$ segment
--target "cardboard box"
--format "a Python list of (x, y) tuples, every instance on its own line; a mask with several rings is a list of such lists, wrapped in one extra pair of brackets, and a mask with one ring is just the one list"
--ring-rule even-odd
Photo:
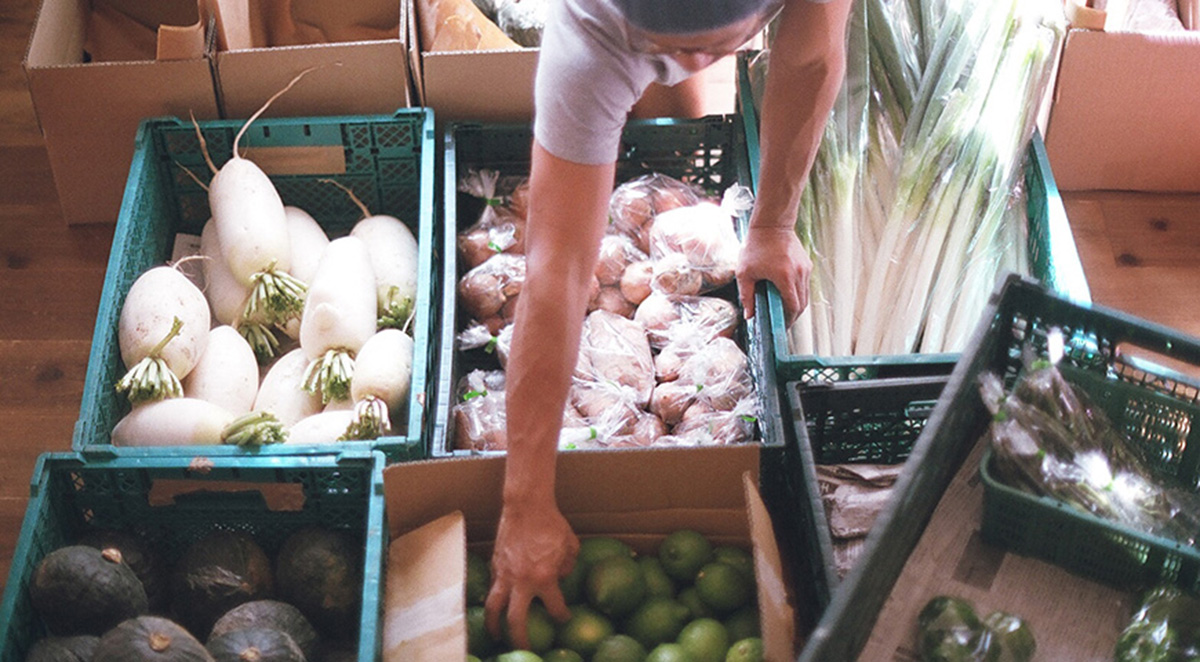
[[(579, 537), (612, 536), (629, 543), (639, 554), (652, 554), (666, 535), (679, 528), (697, 529), (716, 544), (731, 544), (753, 549), (764, 643), (769, 660), (793, 659), (794, 619), (781, 556), (768, 512), (757, 490), (759, 450), (755, 444), (739, 446), (561, 453), (557, 463), (557, 497), (560, 508)], [(384, 661), (437, 662), (464, 658), (467, 649), (465, 618), (465, 546), (490, 548), (499, 518), (505, 459), (494, 456), (395, 464), (383, 472), (391, 538), (385, 594)]]
[[(135, 135), (142, 118), (169, 115), (186, 117), (193, 112), (198, 119), (217, 119), (218, 110), (210, 61), (205, 57), (169, 61), (141, 60), (89, 62), (84, 50), (89, 17), (89, 3), (72, 0), (43, 0), (32, 33), (23, 65), (50, 162), (66, 223), (115, 223), (133, 153)], [(161, 11), (162, 21), (178, 16), (179, 7), (188, 5), (196, 16), (196, 0), (173, 0), (154, 4), (150, 11)]]
[(308, 67), (327, 67), (327, 70), (317, 71), (272, 104), (269, 112), (274, 116), (320, 116), (386, 114), (414, 105), (407, 62), (408, 7), (402, 0), (370, 0), (347, 7), (337, 3), (315, 2), (296, 3), (291, 10), (305, 12), (301, 19), (326, 34), (339, 34), (334, 26), (347, 21), (377, 21), (391, 15), (398, 16), (396, 33), (387, 39), (270, 47), (251, 47), (252, 42), (262, 43), (261, 38), (253, 38), (261, 18), (254, 17), (253, 10), (263, 10), (266, 4), (250, 3), (246, 11), (250, 14), (251, 27), (247, 32), (225, 24), (221, 42), (227, 46), (217, 50), (215, 56), (216, 77), (223, 118), (248, 118), (272, 95), (284, 87), (296, 75)]
[[(1065, 39), (1046, 137), (1047, 149), (1060, 190), (1107, 190), (1170, 192), (1200, 192), (1200, 31), (1181, 31), (1152, 33), (1100, 32), (1072, 29)], [(1195, 14), (1195, 3), (1189, 1), (1187, 15)]]

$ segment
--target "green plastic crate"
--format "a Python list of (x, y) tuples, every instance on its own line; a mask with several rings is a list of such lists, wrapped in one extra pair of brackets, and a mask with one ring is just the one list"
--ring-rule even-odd
[[(453, 449), (454, 422), (450, 414), (458, 379), (473, 369), (500, 369), (497, 358), (482, 350), (458, 351), (455, 337), (469, 319), (458, 307), (456, 283), (462, 275), (457, 260), (457, 233), (477, 222), (483, 204), (471, 196), (457, 192), (457, 183), (469, 168), (491, 168), (505, 175), (528, 176), (533, 133), (529, 125), (487, 125), (463, 123), (449, 125), (445, 130), (443, 187), (443, 216), (446, 228), (443, 251), (444, 281), (442, 317), (441, 362), (438, 375), (437, 422), (431, 453), (435, 456), (472, 454)], [(693, 120), (666, 119), (631, 121), (625, 128), (617, 161), (617, 183), (655, 172), (690, 181), (710, 191), (720, 191), (734, 183), (750, 181), (743, 132), (737, 116), (714, 116)], [(760, 432), (763, 445), (780, 450), (785, 437), (779, 412), (780, 396), (770, 355), (770, 329), (767, 323), (765, 289), (756, 292), (756, 316), (743, 325), (737, 338), (750, 357), (751, 368), (760, 396)], [(778, 462), (764, 461), (764, 484), (770, 484), (778, 472)], [(736, 300), (736, 290), (731, 286), (716, 294)], [(742, 227), (749, 218), (740, 218)]]
[(785, 455), (787, 462), (786, 479), (793, 506), (790, 512), (794, 527), (801, 532), (806, 545), (805, 558), (818, 607), (824, 609), (840, 582), (834, 560), (833, 541), (818, 481), (817, 465), (866, 463), (902, 464), (908, 457), (948, 379), (948, 375), (809, 383), (789, 382), (784, 386), (790, 405), (788, 424), (794, 425), (796, 444), (788, 446)]
[[(1196, 490), (1200, 476), (1200, 432), (1196, 432), (1200, 387), (1193, 379), (1130, 354), (1133, 346), (1190, 366), (1200, 366), (1200, 339), (1103, 307), (1075, 304), (1032, 280), (1010, 276), (993, 297), (915, 446), (896, 487), (897, 493), (870, 532), (864, 557), (839, 588), (800, 657), (802, 662), (855, 660), (870, 635), (876, 619), (947, 486), (986, 431), (991, 418), (979, 395), (978, 376), (990, 370), (1011, 386), (1020, 371), (1025, 346), (1045, 357), (1049, 330), (1061, 329), (1067, 353), (1060, 365), (1113, 413), (1123, 430), (1162, 459), (1158, 469)], [(1040, 549), (1014, 547), (1019, 553), (1034, 554), (1095, 579), (1128, 583), (1169, 581), (1194, 591), (1199, 589), (1200, 555), (1197, 549), (1122, 529), (1049, 500), (1034, 499), (1005, 514), (1003, 527), (992, 510), (1010, 508), (1009, 501), (995, 499), (996, 490), (985, 489), (984, 540), (1020, 546), (1015, 530)]]
[[(27, 589), (38, 564), (49, 552), (72, 543), (90, 529), (107, 528), (131, 532), (161, 554), (168, 567), (195, 541), (216, 528), (251, 534), (273, 560), (285, 537), (302, 527), (313, 524), (347, 531), (363, 545), (362, 619), (357, 634), (359, 660), (372, 661), (381, 659), (381, 614), (384, 582), (386, 529), (382, 475), (385, 458), (380, 452), (350, 451), (340, 454), (240, 458), (212, 456), (210, 465), (196, 465), (187, 457), (90, 459), (78, 453), (42, 454), (32, 474), (29, 501), (0, 607), (0, 662), (22, 662), (31, 646), (47, 632), (32, 606)], [(260, 491), (193, 491), (166, 503), (150, 496), (155, 481), (186, 481), (201, 489), (217, 480), (264, 486), (299, 485), (305, 499), (300, 510), (271, 510)]]
[[(1056, 186), (1041, 136), (1036, 131), (1027, 154), (1025, 177), (1029, 222), (1028, 245), (1033, 275), (1055, 291), (1083, 303), (1090, 302), (1090, 293), (1059, 192)], [(806, 383), (945, 374), (949, 372), (961, 354), (955, 353), (843, 356), (797, 355), (789, 348), (782, 302), (777, 290), (771, 285), (768, 295), (769, 317), (773, 333), (773, 352), (777, 371), (781, 378)], [(756, 53), (742, 50), (737, 57), (738, 107), (744, 119), (753, 182), (758, 182), (759, 152), (758, 121), (750, 89), (748, 63)]]
[[(347, 234), (362, 214), (341, 189), (316, 180), (330, 178), (354, 191), (373, 213), (393, 215), (405, 221), (419, 241), (418, 292), (415, 304), (413, 373), (406, 433), (369, 442), (341, 442), (355, 448), (379, 448), (393, 461), (426, 456), (425, 437), (427, 391), (434, 344), (430, 341), (436, 321), (434, 301), (434, 121), (431, 109), (405, 109), (392, 115), (266, 119), (255, 120), (239, 143), (252, 159), (256, 150), (305, 157), (305, 148), (332, 149), (345, 160), (344, 172), (314, 172), (271, 176), (285, 204), (298, 206), (311, 214), (332, 238)], [(132, 282), (147, 269), (169, 260), (177, 233), (198, 235), (209, 216), (207, 193), (182, 168), (210, 180), (192, 122), (169, 117), (144, 120), (138, 131), (133, 160), (113, 240), (86, 376), (79, 419), (74, 432), (72, 449), (91, 455), (142, 456), (172, 454), (239, 455), (329, 452), (328, 446), (271, 445), (253, 451), (230, 446), (126, 448), (111, 445), (110, 430), (131, 407), (113, 387), (124, 371), (116, 335), (121, 306)], [(199, 122), (214, 162), (221, 165), (231, 156), (231, 144), (243, 121), (220, 120)]]

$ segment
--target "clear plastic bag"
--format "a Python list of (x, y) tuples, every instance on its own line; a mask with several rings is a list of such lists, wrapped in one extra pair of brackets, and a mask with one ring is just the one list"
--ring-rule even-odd
[(720, 298), (703, 296), (673, 297), (654, 291), (639, 305), (633, 319), (645, 328), (651, 347), (661, 350), (677, 338), (687, 336), (698, 336), (709, 339), (719, 336), (732, 338), (740, 322), (739, 310), (734, 303)]
[(651, 392), (655, 385), (653, 355), (643, 327), (636, 322), (606, 311), (598, 310), (589, 314), (585, 320), (582, 331), (575, 375), (578, 379), (616, 384), (631, 389), (634, 395), (633, 402), (639, 407), (645, 407), (649, 402)]
[(653, 262), (652, 289), (671, 295), (690, 296), (710, 292), (734, 281), (740, 247), (734, 225), (734, 217), (752, 207), (752, 194), (744, 187), (735, 186), (727, 189), (721, 205), (705, 202), (660, 213), (655, 217), (650, 234), (650, 256)]
[(482, 323), (494, 334), (513, 321), (515, 316), (517, 299), (524, 283), (525, 275), (525, 257), (521, 255), (497, 254), (465, 274), (458, 284), (458, 296), (464, 308), (473, 319)]
[(649, 253), (650, 249), (649, 234), (653, 225), (652, 221), (659, 214), (675, 208), (694, 205), (707, 198), (698, 188), (666, 175), (655, 173), (630, 180), (618, 186), (610, 197), (609, 216), (612, 229), (631, 238), (642, 252)]
[[(525, 252), (524, 242), (528, 187), (526, 179), (502, 178), (497, 170), (469, 170), (459, 182), (459, 191), (481, 199), (485, 202), (484, 210), (476, 223), (459, 233), (457, 242), (460, 255), (468, 269), (475, 268), (494, 255), (502, 253), (521, 254)], [(515, 181), (516, 185), (510, 195), (503, 195), (504, 187), (512, 187)]]
[(505, 377), (504, 371), (488, 371), (476, 370), (469, 373), (459, 381), (456, 391), (456, 403), (450, 412), (455, 422), (454, 447), (461, 450), (503, 450), (507, 448)]

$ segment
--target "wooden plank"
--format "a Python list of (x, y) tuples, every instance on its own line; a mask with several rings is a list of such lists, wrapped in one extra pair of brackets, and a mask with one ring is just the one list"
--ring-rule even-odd
[(1196, 267), (1200, 274), (1200, 195), (1158, 195), (1126, 193), (1108, 195), (1100, 201), (1107, 233), (1110, 238), (1115, 258), (1119, 265), (1133, 267)]
[(13, 270), (0, 270), (0, 338), (20, 340), (70, 340), (89, 339), (93, 333), (104, 276), (104, 268), (78, 268), (47, 271)]
[(67, 226), (57, 218), (50, 222), (18, 215), (9, 222), (0, 223), (0, 272), (27, 270), (33, 271), (65, 270), (82, 268), (106, 270), (115, 226), (104, 224)]
[(28, 495), (28, 482), (36, 459), (41, 453), (70, 451), (72, 433), (78, 412), (53, 414), (31, 413), (22, 410), (0, 409), (0, 420), (4, 420), (3, 428), (0, 432), (0, 497), (8, 498)]
[(14, 340), (0, 339), (0, 374), (5, 376), (0, 382), (0, 401), (4, 409), (20, 412), (76, 415), (80, 406), (91, 343), (87, 340)]

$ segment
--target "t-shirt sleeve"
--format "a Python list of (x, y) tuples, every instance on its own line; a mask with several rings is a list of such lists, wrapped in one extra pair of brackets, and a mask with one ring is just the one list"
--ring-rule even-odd
[(629, 111), (655, 76), (652, 68), (622, 52), (590, 17), (580, 17), (573, 8), (573, 2), (555, 1), (543, 35), (535, 83), (535, 106), (534, 133), (540, 144), (553, 155), (572, 162), (591, 165), (615, 162), (622, 131)]

